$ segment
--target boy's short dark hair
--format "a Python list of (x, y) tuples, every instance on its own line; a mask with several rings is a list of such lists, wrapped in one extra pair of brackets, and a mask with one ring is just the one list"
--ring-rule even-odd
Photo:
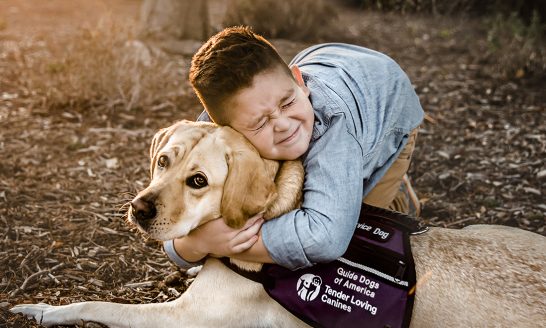
[(190, 81), (196, 93), (212, 120), (216, 123), (224, 125), (229, 123), (223, 105), (229, 98), (242, 89), (251, 86), (255, 75), (282, 66), (290, 76), (292, 76), (288, 67), (275, 49), (266, 39), (252, 31), (249, 27), (240, 26), (227, 28), (213, 36), (199, 49), (192, 59), (189, 76)]

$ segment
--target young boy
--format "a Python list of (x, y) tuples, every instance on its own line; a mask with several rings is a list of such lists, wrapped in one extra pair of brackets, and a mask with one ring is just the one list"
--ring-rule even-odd
[[(243, 229), (235, 230), (226, 226), (221, 219), (204, 224), (186, 237), (165, 242), (165, 249), (170, 258), (182, 267), (189, 267), (208, 255), (233, 257), (245, 260), (279, 264), (292, 270), (334, 260), (345, 252), (355, 228), (358, 219), (362, 201), (380, 207), (408, 211), (405, 194), (400, 198), (401, 182), (409, 194), (414, 195), (405, 175), (409, 166), (418, 127), (423, 118), (423, 111), (408, 77), (394, 61), (385, 55), (365, 48), (346, 44), (322, 44), (311, 47), (298, 54), (288, 67), (269, 42), (245, 27), (226, 28), (207, 41), (193, 58), (190, 73), (190, 81), (206, 110), (199, 119), (230, 126), (244, 135), (257, 149), (262, 157), (277, 160), (302, 159), (306, 174), (301, 208), (264, 223), (259, 215), (252, 217)], [(412, 203), (418, 211), (418, 200)]]

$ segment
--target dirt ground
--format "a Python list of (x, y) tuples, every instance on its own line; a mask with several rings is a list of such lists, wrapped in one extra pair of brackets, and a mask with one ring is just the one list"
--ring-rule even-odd
[[(175, 299), (192, 282), (166, 258), (157, 242), (146, 239), (125, 221), (126, 204), (134, 194), (148, 184), (148, 146), (155, 131), (179, 119), (194, 119), (200, 111), (199, 104), (187, 88), (176, 105), (132, 110), (106, 111), (95, 108), (66, 107), (55, 110), (45, 110), (36, 104), (32, 90), (21, 90), (8, 73), (21, 43), (39, 41), (43, 35), (62, 37), (85, 25), (91, 26), (106, 15), (121, 20), (137, 20), (140, 2), (135, 0), (97, 1), (71, 0), (0, 0), (0, 190), (0, 327), (36, 327), (32, 322), (6, 312), (14, 304), (41, 302), (63, 304), (87, 300), (102, 300), (128, 303), (161, 302)], [(482, 19), (409, 16), (363, 12), (339, 8), (346, 33), (339, 38), (387, 53), (398, 61), (411, 78), (428, 115), (421, 129), (410, 173), (418, 193), (424, 204), (422, 219), (431, 225), (455, 228), (478, 223), (511, 225), (545, 235), (546, 139), (544, 77), (521, 76), (516, 79), (507, 79), (493, 70), (494, 63), (482, 55), (487, 51), (486, 32)], [(280, 40), (273, 41), (288, 59), (307, 44)], [(171, 55), (186, 70), (190, 58)]]

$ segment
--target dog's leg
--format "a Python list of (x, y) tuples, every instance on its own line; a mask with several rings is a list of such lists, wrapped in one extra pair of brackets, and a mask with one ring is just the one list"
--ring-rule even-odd
[(16, 306), (10, 311), (25, 314), (45, 326), (81, 324), (85, 322), (97, 322), (113, 328), (137, 328), (155, 327), (159, 328), (188, 327), (196, 328), (209, 327), (308, 327), (269, 297), (261, 285), (245, 278), (232, 271), (216, 259), (208, 259), (202, 270), (191, 285), (177, 300), (165, 303), (134, 305), (103, 302), (88, 302), (78, 303), (62, 306), (53, 306), (42, 304)]
[(94, 322), (106, 325), (111, 328), (150, 327), (175, 327), (177, 323), (172, 314), (175, 309), (176, 301), (172, 302), (157, 304), (124, 304), (104, 302), (83, 302), (60, 306), (54, 306), (42, 303), (38, 304), (22, 304), (16, 306), (10, 310), (15, 313), (21, 313), (47, 327), (58, 325), (82, 325), (86, 322)]

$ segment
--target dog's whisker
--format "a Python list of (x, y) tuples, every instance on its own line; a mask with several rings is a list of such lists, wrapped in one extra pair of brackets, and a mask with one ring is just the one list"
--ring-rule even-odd
[(117, 210), (119, 212), (125, 212), (129, 209), (131, 205), (131, 201), (128, 201), (124, 203), (119, 206)]

